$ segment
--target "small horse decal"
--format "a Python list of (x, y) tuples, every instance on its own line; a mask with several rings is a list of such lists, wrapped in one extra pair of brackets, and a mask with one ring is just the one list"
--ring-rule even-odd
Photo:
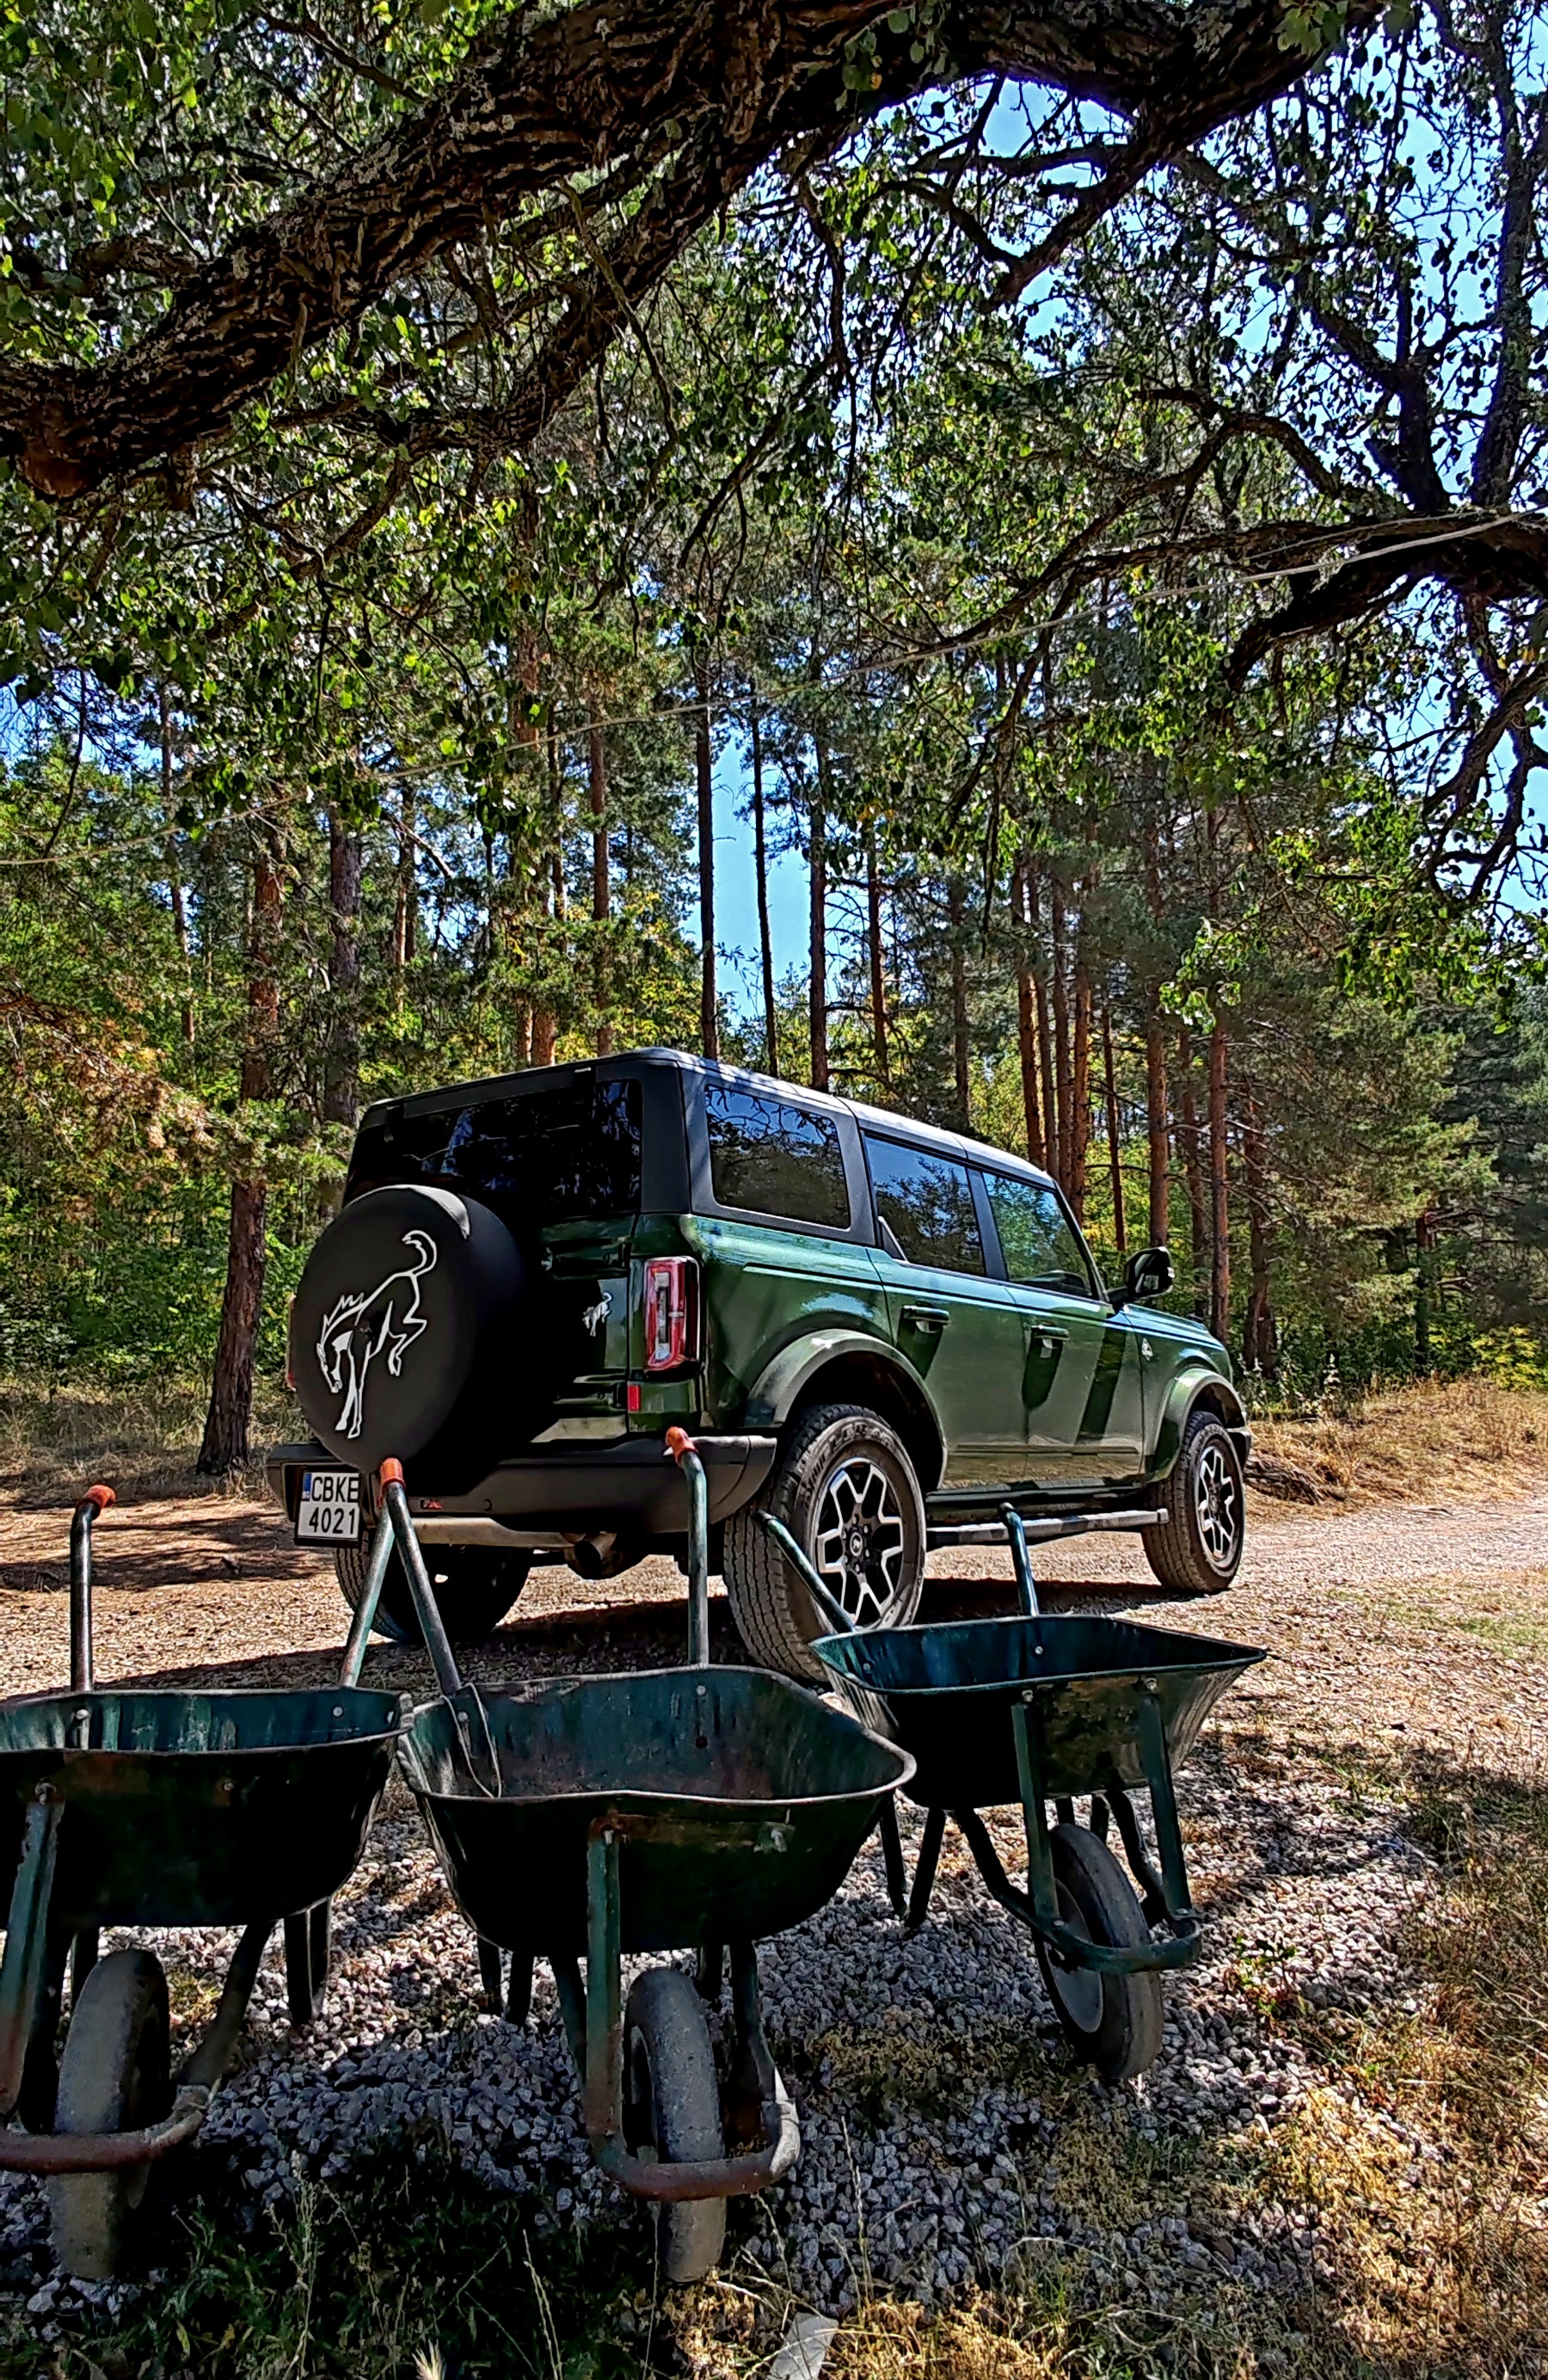
[(584, 1309), (581, 1317), (582, 1326), (594, 1339), (604, 1328), (611, 1312), (611, 1299), (609, 1292), (601, 1290), (596, 1303)]
[(389, 1275), (369, 1293), (345, 1294), (323, 1318), (315, 1350), (324, 1382), (332, 1393), (345, 1394), (335, 1427), (342, 1437), (357, 1439), (363, 1428), (365, 1390), (370, 1365), (385, 1350), (389, 1374), (399, 1377), (405, 1353), (429, 1328), (419, 1306), (419, 1281), (437, 1265), (438, 1249), (427, 1232), (414, 1229), (403, 1234), (403, 1245), (413, 1251), (418, 1260)]

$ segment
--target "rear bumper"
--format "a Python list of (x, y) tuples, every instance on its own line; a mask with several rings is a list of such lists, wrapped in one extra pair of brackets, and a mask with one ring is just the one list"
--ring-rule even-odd
[[(439, 1543), (460, 1543), (458, 1523), (466, 1523), (466, 1542), (490, 1544), (502, 1525), (513, 1542), (559, 1543), (603, 1529), (636, 1532), (651, 1537), (679, 1536), (686, 1529), (686, 1495), (682, 1475), (659, 1439), (628, 1439), (609, 1446), (553, 1450), (504, 1461), (466, 1492), (437, 1498), (410, 1475), (409, 1506), (416, 1521), (429, 1520)], [(757, 1493), (771, 1470), (778, 1444), (773, 1436), (702, 1436), (695, 1438), (707, 1477), (710, 1524), (722, 1522)], [(296, 1515), (302, 1471), (316, 1466), (337, 1467), (335, 1459), (316, 1440), (272, 1448), (266, 1464), (270, 1492), (292, 1519)]]

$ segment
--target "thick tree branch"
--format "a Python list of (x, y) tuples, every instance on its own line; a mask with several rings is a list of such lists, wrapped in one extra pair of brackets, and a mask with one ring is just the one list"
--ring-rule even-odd
[[(1160, 163), (1213, 128), (1290, 88), (1308, 62), (1282, 46), (1283, 0), (1201, 1), (1181, 9), (1165, 0), (953, 0), (926, 41), (892, 28), (884, 0), (584, 0), (557, 15), (514, 15), (478, 42), (445, 88), (328, 180), (308, 190), (181, 285), (159, 327), (127, 354), (92, 368), (0, 362), (0, 446), (40, 494), (64, 500), (225, 430), (243, 405), (404, 277), (562, 183), (605, 169), (674, 128), (702, 163), (703, 187), (683, 192), (679, 220), (652, 228), (643, 246), (660, 273), (711, 210), (793, 137), (830, 133), (846, 110), (876, 108), (933, 84), (989, 73), (1034, 82), (1104, 104), (1134, 127), (1125, 157)], [(567, 310), (570, 348), (595, 360), (607, 309), (599, 303)], [(1380, 0), (1350, 0), (1350, 22), (1374, 16)], [(857, 103), (852, 85), (865, 77), (873, 86)]]

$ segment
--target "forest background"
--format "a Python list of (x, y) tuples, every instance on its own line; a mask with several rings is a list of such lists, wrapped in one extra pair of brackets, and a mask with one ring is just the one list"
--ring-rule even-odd
[[(1528, 0), (1282, 15), (1306, 79), (1141, 179), (1104, 107), (985, 72), (853, 116), (755, 171), (621, 318), (597, 366), (519, 436), (509, 426), (549, 323), (640, 198), (602, 171), (441, 251), (281, 371), (223, 438), (79, 494), (5, 466), (0, 717), (0, 1364), (32, 1383), (214, 1378), (204, 1467), (245, 1459), (253, 1385), (281, 1371), (284, 1300), (333, 1201), (361, 1103), (393, 1092), (646, 1043), (673, 1042), (964, 1128), (1052, 1168), (1109, 1269), (1136, 1245), (1172, 1242), (1182, 1303), (1228, 1338), (1260, 1407), (1438, 1370), (1548, 1381), (1548, 1026), (1538, 868), (1548, 637), (1544, 31)], [(108, 353), (296, 170), (353, 157), (484, 20), (477, 7), (344, 6), (291, 22), (211, 2), (161, 20), (136, 7), (8, 18), (3, 331), (20, 357)], [(747, 970), (729, 962), (713, 820), (717, 771), (740, 804), (761, 930)], [(768, 869), (788, 852), (806, 876), (805, 950), (781, 967), (768, 929)], [(845, 87), (865, 99), (877, 40), (927, 43), (936, 11), (900, 7), (845, 48)]]

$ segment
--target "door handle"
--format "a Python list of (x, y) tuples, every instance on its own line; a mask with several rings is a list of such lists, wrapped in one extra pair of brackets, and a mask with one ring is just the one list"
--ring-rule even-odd
[(1042, 1327), (1034, 1324), (1032, 1330), (1032, 1336), (1040, 1342), (1044, 1353), (1056, 1352), (1067, 1342), (1068, 1335), (1067, 1330)]
[(944, 1330), (950, 1318), (949, 1312), (943, 1308), (906, 1304), (901, 1309), (901, 1319), (905, 1327), (911, 1327), (928, 1333), (936, 1334)]

